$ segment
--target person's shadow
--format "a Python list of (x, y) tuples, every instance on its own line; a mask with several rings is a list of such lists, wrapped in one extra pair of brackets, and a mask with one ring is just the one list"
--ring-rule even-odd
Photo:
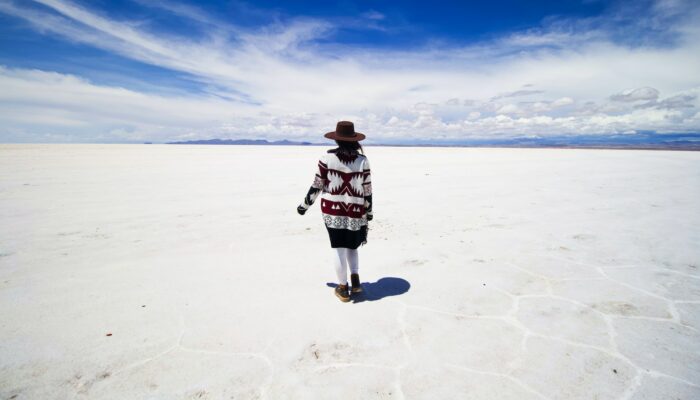
[[(409, 290), (411, 286), (409, 282), (401, 278), (391, 277), (384, 277), (375, 282), (364, 282), (360, 284), (364, 291), (360, 293), (351, 293), (351, 299), (353, 303), (357, 303), (365, 301), (374, 301), (379, 300), (385, 297), (401, 295)], [(334, 288), (339, 285), (336, 283), (327, 283), (327, 286)]]

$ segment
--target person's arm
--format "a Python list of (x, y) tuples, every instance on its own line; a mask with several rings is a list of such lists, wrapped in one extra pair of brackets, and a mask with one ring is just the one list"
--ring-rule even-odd
[(364, 201), (364, 205), (367, 216), (367, 220), (370, 221), (373, 219), (373, 213), (372, 204), (373, 206), (372, 197), (371, 172), (370, 170), (369, 161), (365, 160), (363, 171), (363, 177), (364, 179), (363, 183)]
[(318, 196), (324, 187), (327, 179), (327, 165), (323, 156), (318, 162), (317, 170), (312, 184), (302, 202), (297, 208), (297, 212), (301, 215), (304, 215), (305, 213), (315, 201)]

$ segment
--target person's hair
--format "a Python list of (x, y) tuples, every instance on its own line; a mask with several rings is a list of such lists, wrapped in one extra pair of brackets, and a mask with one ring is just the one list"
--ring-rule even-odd
[(359, 142), (360, 141), (347, 141), (335, 140), (336, 144), (338, 145), (338, 149), (343, 152), (351, 153), (354, 152), (358, 152), (364, 154), (363, 148)]

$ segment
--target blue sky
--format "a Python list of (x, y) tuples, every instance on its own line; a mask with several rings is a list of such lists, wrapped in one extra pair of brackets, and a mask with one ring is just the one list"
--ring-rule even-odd
[(700, 8), (696, 2), (679, 0), (639, 1), (494, 1), (490, 2), (328, 1), (281, 2), (106, 0), (81, 1), (51, 0), (0, 0), (0, 142), (156, 142), (216, 138), (255, 138), (317, 141), (341, 119), (350, 119), (368, 136), (367, 142), (484, 139), (573, 135), (700, 132), (699, 95), (700, 83)]

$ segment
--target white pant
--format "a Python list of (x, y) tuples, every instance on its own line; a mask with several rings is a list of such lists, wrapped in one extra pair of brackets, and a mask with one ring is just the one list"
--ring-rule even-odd
[(349, 264), (351, 273), (358, 273), (359, 266), (358, 253), (358, 249), (340, 248), (332, 248), (333, 252), (333, 258), (339, 284), (345, 285), (348, 283), (347, 278), (347, 269)]

